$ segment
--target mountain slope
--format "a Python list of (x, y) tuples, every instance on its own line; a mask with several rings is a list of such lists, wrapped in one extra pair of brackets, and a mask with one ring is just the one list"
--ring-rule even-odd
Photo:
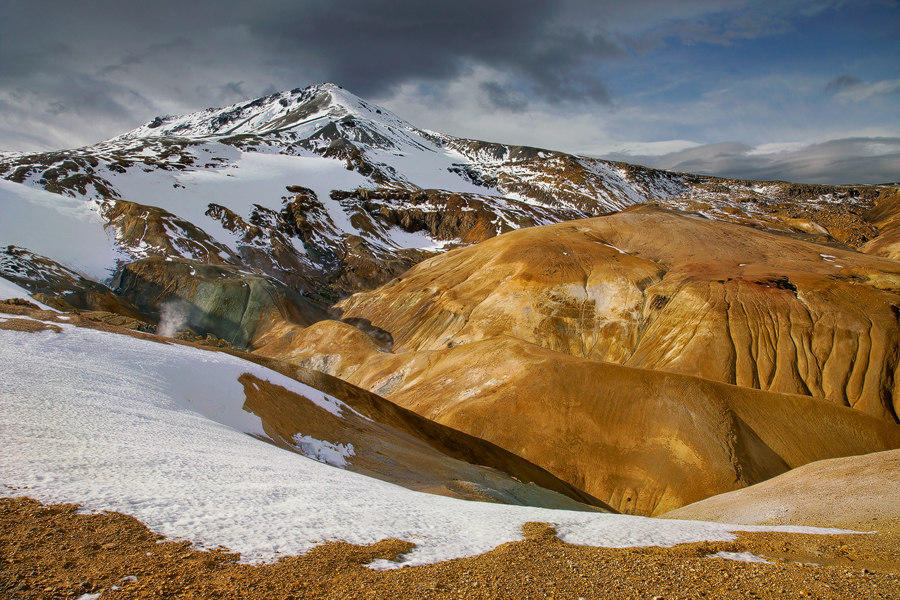
[(339, 376), (439, 422), (493, 442), (536, 463), (623, 511), (654, 515), (698, 499), (756, 483), (811, 461), (896, 448), (900, 440), (897, 421), (898, 311), (900, 304), (900, 264), (840, 249), (825, 253), (820, 245), (652, 206), (641, 206), (608, 216), (516, 231), (429, 259), (380, 289), (354, 295), (335, 306), (343, 322), (325, 321), (259, 345), (257, 352)]
[(336, 306), (344, 320), (362, 320), (385, 332), (397, 352), (435, 350), (507, 335), (570, 355), (698, 376), (740, 386), (819, 397), (896, 423), (900, 400), (895, 384), (900, 363), (900, 263), (835, 249), (825, 253), (821, 246), (673, 211), (644, 206), (603, 217), (514, 232), (425, 261), (383, 288), (351, 297)]
[(696, 520), (709, 520), (732, 523), (830, 526), (851, 528), (860, 531), (900, 531), (900, 512), (895, 501), (900, 493), (900, 451), (894, 450), (844, 458), (819, 461), (800, 467), (771, 480), (737, 491), (707, 499), (665, 514), (665, 518)]

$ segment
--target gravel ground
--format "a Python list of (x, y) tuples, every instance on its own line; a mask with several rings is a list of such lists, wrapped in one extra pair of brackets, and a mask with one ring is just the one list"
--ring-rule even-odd
[[(117, 513), (81, 515), (74, 505), (44, 506), (29, 498), (0, 499), (0, 596), (11, 599), (44, 598), (190, 598), (299, 599), (304, 598), (363, 599), (536, 598), (577, 599), (782, 598), (900, 598), (900, 537), (895, 531), (864, 535), (819, 536), (774, 534), (747, 534), (730, 543), (698, 543), (666, 548), (606, 549), (568, 545), (559, 541), (547, 525), (535, 523), (525, 526), (526, 541), (505, 544), (484, 555), (421, 567), (375, 572), (362, 565), (376, 558), (391, 559), (411, 548), (411, 543), (388, 539), (368, 547), (330, 542), (303, 556), (286, 557), (274, 564), (255, 566), (236, 563), (238, 556), (223, 548), (209, 552), (193, 551), (188, 542), (164, 541), (133, 518)], [(775, 564), (747, 563), (706, 557), (720, 551), (768, 556)]]

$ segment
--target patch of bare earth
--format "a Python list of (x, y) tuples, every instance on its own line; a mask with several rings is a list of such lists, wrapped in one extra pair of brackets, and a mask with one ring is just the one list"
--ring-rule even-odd
[(62, 331), (60, 327), (29, 319), (20, 319), (15, 318), (1, 321), (0, 322), (0, 330), (9, 330), (23, 332), (34, 333), (42, 331), (52, 331), (59, 334)]
[[(367, 547), (330, 542), (302, 556), (286, 557), (273, 564), (253, 566), (236, 563), (238, 556), (225, 550), (193, 551), (187, 542), (166, 542), (131, 517), (115, 513), (80, 515), (74, 505), (44, 506), (29, 498), (0, 499), (0, 596), (11, 599), (74, 598), (97, 593), (99, 598), (238, 598), (254, 599), (349, 598), (448, 599), (453, 598), (662, 599), (695, 598), (900, 598), (900, 560), (896, 552), (900, 538), (895, 534), (822, 536), (773, 534), (747, 534), (730, 543), (696, 543), (667, 548), (602, 549), (562, 543), (546, 524), (526, 524), (524, 541), (506, 544), (484, 555), (425, 566), (378, 572), (363, 566), (375, 558), (393, 559), (413, 547), (407, 542), (389, 539)], [(706, 557), (719, 551), (752, 553), (769, 557), (775, 564), (744, 563)]]

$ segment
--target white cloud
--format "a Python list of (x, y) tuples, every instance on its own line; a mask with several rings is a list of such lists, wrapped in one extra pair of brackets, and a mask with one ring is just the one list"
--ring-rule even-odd
[(747, 156), (764, 155), (769, 155), (781, 153), (785, 153), (798, 151), (808, 147), (810, 144), (803, 142), (785, 142), (779, 143), (769, 143), (760, 145), (753, 148), (747, 152)]
[(686, 140), (667, 140), (655, 142), (625, 142), (613, 144), (612, 148), (603, 153), (616, 153), (629, 156), (659, 156), (673, 153), (701, 146), (699, 143)]
[(647, 155), (641, 156), (612, 153), (605, 158), (631, 161), (648, 166), (679, 171), (755, 180), (780, 180), (796, 182), (829, 184), (892, 183), (900, 180), (900, 137), (865, 138), (856, 137), (831, 140), (814, 144), (784, 143), (763, 145), (755, 147), (737, 142), (703, 145), (663, 155)]

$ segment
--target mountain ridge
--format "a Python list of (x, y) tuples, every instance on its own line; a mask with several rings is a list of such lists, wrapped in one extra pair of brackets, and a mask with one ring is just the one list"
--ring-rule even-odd
[[(82, 242), (94, 249), (84, 260), (47, 242), (40, 216), (32, 230), (22, 223), (0, 225), (0, 244), (21, 249), (80, 272), (89, 272), (98, 284), (110, 284), (125, 264), (155, 256), (232, 267), (274, 279), (302, 295), (323, 311), (357, 291), (375, 289), (426, 258), (456, 247), (474, 244), (515, 229), (607, 214), (647, 202), (838, 247), (858, 248), (889, 256), (894, 250), (890, 239), (876, 244), (880, 226), (888, 227), (896, 207), (887, 201), (887, 214), (871, 211), (888, 190), (874, 186), (823, 186), (732, 180), (672, 172), (541, 149), (465, 139), (418, 128), (388, 110), (368, 102), (334, 84), (323, 83), (177, 117), (162, 116), (110, 140), (73, 150), (42, 153), (0, 153), (0, 177), (18, 186), (0, 188), (0, 199), (9, 210), (23, 210), (24, 201), (54, 210), (54, 230), (80, 224), (58, 218), (76, 211), (90, 215), (103, 229)], [(48, 281), (18, 278), (20, 284), (47, 292)], [(151, 317), (160, 307), (148, 306)]]

